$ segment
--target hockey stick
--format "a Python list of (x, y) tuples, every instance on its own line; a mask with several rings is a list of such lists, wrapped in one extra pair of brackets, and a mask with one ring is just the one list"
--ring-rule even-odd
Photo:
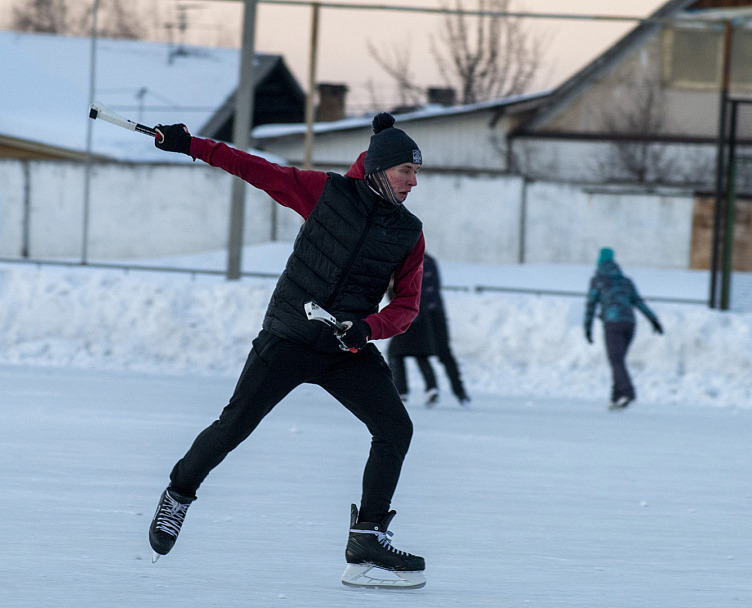
[(308, 302), (304, 304), (304, 309), (309, 320), (314, 320), (323, 322), (331, 326), (335, 329), (335, 336), (340, 343), (340, 349), (354, 353), (358, 353), (358, 349), (347, 347), (342, 341), (340, 335), (348, 329), (346, 325), (339, 321), (332, 315), (322, 308), (313, 302)]
[(157, 136), (157, 132), (152, 128), (132, 121), (115, 112), (100, 102), (96, 102), (90, 105), (89, 112), (90, 119), (100, 119), (110, 123), (124, 128), (133, 131), (139, 132), (153, 137)]

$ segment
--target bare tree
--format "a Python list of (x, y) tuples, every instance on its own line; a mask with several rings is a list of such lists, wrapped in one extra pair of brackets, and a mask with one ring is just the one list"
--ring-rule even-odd
[(670, 183), (684, 177), (684, 169), (667, 145), (656, 142), (656, 136), (666, 131), (669, 125), (664, 92), (658, 77), (644, 76), (638, 80), (625, 81), (618, 89), (623, 93), (619, 101), (607, 105), (601, 116), (603, 133), (613, 138), (605, 155), (598, 162), (598, 172), (605, 181), (628, 181), (638, 183)]
[[(469, 17), (460, 13), (447, 16), (439, 34), (431, 37), (431, 48), (438, 68), (447, 85), (458, 84), (461, 102), (465, 104), (523, 93), (531, 82), (539, 66), (543, 47), (524, 27), (520, 19), (506, 16), (497, 16), (492, 13), (509, 13), (511, 0), (477, 0), (477, 11), (488, 12), (488, 16)], [(458, 11), (465, 11), (465, 3), (461, 0), (454, 0), (454, 8)], [(448, 8), (448, 0), (444, 0), (441, 7)]]
[(644, 82), (631, 87), (629, 98), (618, 104), (612, 104), (612, 109), (605, 113), (603, 120), (603, 131), (615, 140), (609, 146), (609, 151), (600, 162), (601, 172), (608, 177), (625, 179), (639, 183), (645, 183), (651, 181), (661, 181), (660, 177), (672, 171), (672, 161), (666, 158), (662, 147), (650, 140), (666, 126), (666, 120), (662, 90), (652, 83)]
[[(12, 17), (12, 29), (19, 31), (77, 35), (88, 35), (91, 29), (93, 2), (83, 10), (75, 0), (27, 0), (25, 4), (14, 7)], [(123, 0), (101, 0), (98, 15), (98, 34), (103, 37), (137, 39), (142, 28), (134, 8), (127, 8)]]
[[(101, 3), (105, 10), (103, 11), (100, 30), (100, 35), (104, 37), (128, 39), (138, 39), (143, 31), (143, 27), (139, 19), (135, 10), (131, 8), (126, 8), (122, 0), (106, 0)], [(90, 24), (91, 17), (87, 20)]]
[(70, 25), (66, 0), (28, 0), (26, 4), (14, 7), (12, 15), (12, 29), (22, 31), (59, 34), (68, 33)]
[[(446, 0), (442, 0), (442, 9), (448, 11), (438, 32), (430, 37), (431, 53), (445, 85), (459, 91), (459, 103), (466, 104), (524, 93), (531, 83), (539, 67), (543, 51), (542, 42), (526, 29), (521, 20), (504, 14), (510, 12), (511, 0)], [(407, 69), (406, 52), (395, 52), (392, 57), (385, 56), (373, 45), (369, 43), (369, 50), (379, 65), (398, 82), (398, 90), (415, 98), (418, 92), (423, 92)], [(469, 15), (463, 13), (471, 11), (485, 14)]]
[(418, 105), (424, 101), (425, 97), (423, 88), (415, 84), (415, 79), (410, 70), (411, 63), (410, 52), (410, 42), (408, 41), (405, 48), (401, 50), (392, 49), (391, 53), (381, 52), (377, 46), (368, 40), (367, 45), (371, 55), (378, 64), (395, 82), (399, 99), (399, 105), (404, 107)]

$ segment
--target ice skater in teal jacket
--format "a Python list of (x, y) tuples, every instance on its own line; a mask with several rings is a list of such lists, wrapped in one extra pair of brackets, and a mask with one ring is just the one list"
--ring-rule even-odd
[(626, 366), (626, 355), (635, 333), (636, 321), (634, 308), (639, 309), (651, 323), (655, 333), (663, 334), (663, 329), (657, 317), (640, 296), (632, 280), (622, 274), (620, 267), (614, 260), (614, 251), (609, 248), (601, 248), (596, 273), (591, 279), (587, 299), (584, 322), (585, 338), (592, 344), (592, 326), (597, 307), (600, 306), (599, 315), (603, 323), (606, 348), (612, 372), (612, 389), (610, 407), (615, 408), (623, 408), (635, 399), (635, 391)]

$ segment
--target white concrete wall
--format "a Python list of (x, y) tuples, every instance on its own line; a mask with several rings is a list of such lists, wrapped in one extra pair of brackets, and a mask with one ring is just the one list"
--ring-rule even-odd
[(439, 258), (470, 263), (513, 264), (518, 263), (520, 243), (520, 215), (523, 179), (515, 177), (482, 177), (454, 176), (421, 172), (418, 177), (418, 186), (410, 193), (405, 205), (423, 221), (427, 249)]
[(22, 255), (23, 237), (22, 228), (23, 224), (24, 202), (26, 196), (24, 190), (25, 179), (24, 174), (24, 165), (20, 162), (6, 161), (0, 163), (0, 255), (17, 257)]
[(684, 269), (689, 268), (692, 225), (693, 198), (689, 195), (651, 194), (609, 192), (603, 189), (591, 190), (576, 186), (554, 183), (535, 182), (529, 186), (527, 197), (525, 263), (546, 263), (557, 262), (577, 264), (590, 264), (601, 247), (608, 246), (618, 251), (620, 261), (626, 266)]
[[(207, 166), (95, 164), (92, 169), (90, 192), (87, 259), (146, 258), (221, 249), (227, 246), (231, 182), (231, 176)], [(85, 168), (78, 163), (32, 161), (25, 165), (22, 161), (0, 161), (0, 256), (21, 256), (24, 233), (23, 209), (26, 203), (30, 206), (28, 230), (29, 256), (33, 258), (60, 257), (80, 258), (83, 249)], [(300, 225), (300, 218), (292, 211), (283, 209), (264, 193), (249, 186), (246, 190), (245, 243), (251, 244), (270, 240), (272, 209), (278, 218), (278, 238), (293, 239)], [(28, 167), (29, 183), (27, 200), (25, 185), (24, 166)]]
[[(689, 267), (693, 201), (691, 193), (652, 194), (636, 191), (620, 193), (578, 185), (538, 181), (527, 183), (518, 177), (452, 175), (422, 171), (417, 185), (406, 204), (423, 221), (428, 249), (443, 260), (493, 264), (540, 263), (591, 264), (600, 246), (613, 246), (626, 266), (685, 269)], [(88, 260), (149, 258), (223, 249), (227, 246), (231, 177), (220, 171), (198, 163), (189, 166), (96, 164), (92, 170)], [(31, 258), (60, 257), (81, 259), (85, 167), (75, 163), (34, 161), (28, 163), (30, 216), (28, 232)], [(20, 257), (24, 238), (25, 173), (23, 161), (0, 160), (0, 257)], [(276, 214), (278, 240), (293, 240), (302, 222), (297, 214), (274, 203), (266, 194), (249, 186), (246, 190), (245, 244), (272, 241), (272, 213)]]

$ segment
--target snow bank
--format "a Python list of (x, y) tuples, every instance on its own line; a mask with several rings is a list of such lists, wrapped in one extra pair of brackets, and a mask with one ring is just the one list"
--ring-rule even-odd
[[(227, 282), (222, 277), (180, 275), (164, 273), (11, 265), (0, 267), (0, 363), (25, 365), (127, 370), (171, 374), (237, 376), (261, 324), (275, 281), (267, 279)], [(448, 291), (445, 296), (454, 348), (470, 392), (538, 397), (560, 396), (607, 400), (610, 378), (599, 322), (595, 326), (595, 345), (588, 344), (581, 333), (584, 302), (580, 298)], [(748, 379), (752, 363), (752, 314), (717, 312), (698, 305), (651, 303), (666, 330), (663, 336), (653, 335), (649, 324), (642, 318), (628, 360), (640, 401), (748, 409), (752, 403), (752, 382)], [(421, 387), (415, 366), (408, 360), (409, 379), (414, 390)], [(254, 259), (266, 271), (283, 263), (278, 251), (270, 264)], [(441, 389), (448, 390), (445, 378), (441, 375)]]

